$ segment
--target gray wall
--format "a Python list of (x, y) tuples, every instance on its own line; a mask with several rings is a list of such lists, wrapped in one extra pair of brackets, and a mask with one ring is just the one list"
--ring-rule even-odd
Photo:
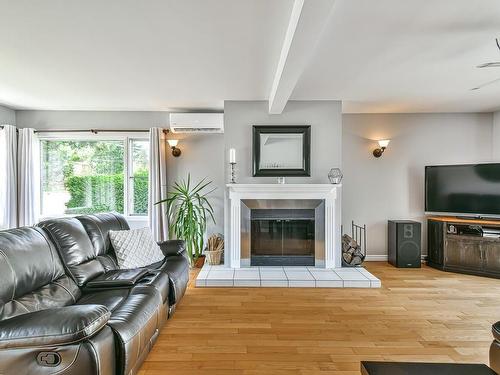
[(276, 183), (276, 177), (252, 177), (252, 125), (311, 125), (311, 177), (293, 177), (287, 178), (287, 183), (328, 183), (327, 174), (332, 167), (341, 167), (342, 149), (342, 118), (340, 101), (289, 101), (281, 115), (269, 115), (268, 110), (268, 101), (224, 101), (225, 150), (225, 168), (226, 180), (228, 180), (229, 170), (227, 166), (230, 148), (236, 148), (237, 166), (237, 183)]
[[(252, 177), (252, 125), (311, 125), (311, 177), (303, 177), (287, 178), (287, 183), (328, 183), (328, 173), (331, 168), (341, 166), (342, 160), (342, 125), (341, 102), (337, 101), (289, 101), (281, 115), (269, 115), (268, 110), (268, 101), (225, 101), (224, 108), (224, 125), (225, 129), (224, 140), (224, 167), (225, 181), (229, 180), (228, 156), (230, 148), (236, 148), (237, 170), (237, 183), (276, 183), (276, 177)], [(228, 222), (229, 204), (225, 204), (225, 233), (229, 233)], [(225, 263), (229, 264), (228, 256), (230, 252), (225, 252)]]
[[(343, 114), (343, 224), (348, 224), (353, 220), (368, 227), (368, 255), (387, 255), (387, 219), (413, 219), (423, 223), (423, 247), (426, 254), (426, 229), (424, 213), (424, 169), (425, 165), (487, 162), (492, 160), (492, 145), (493, 115), (483, 114)], [(376, 139), (391, 138), (389, 146), (381, 158), (377, 159), (372, 156), (373, 149), (377, 147)]]
[(209, 180), (213, 182), (212, 187), (217, 189), (211, 195), (211, 202), (214, 208), (216, 225), (210, 221), (207, 230), (207, 234), (220, 233), (224, 233), (224, 160), (224, 134), (199, 134), (186, 136), (179, 135), (180, 142), (178, 146), (182, 152), (181, 156), (177, 157), (173, 157), (170, 152), (167, 161), (168, 171), (167, 175), (168, 179), (168, 185), (171, 186), (175, 181), (186, 178), (190, 172), (192, 181), (197, 182), (205, 177)]
[(7, 107), (4, 106), (0, 106), (0, 125), (16, 125), (16, 111)]
[[(239, 183), (276, 183), (276, 178), (253, 178), (251, 162), (252, 152), (252, 125), (312, 124), (312, 178), (288, 178), (287, 183), (328, 183), (327, 174), (330, 168), (341, 166), (345, 176), (343, 183), (343, 223), (348, 224), (351, 220), (368, 225), (368, 255), (387, 255), (386, 232), (387, 219), (409, 218), (424, 221), (423, 185), (424, 165), (500, 160), (500, 111), (494, 114), (385, 114), (341, 115), (341, 103), (337, 101), (290, 101), (282, 115), (269, 115), (267, 101), (225, 101), (225, 134), (179, 136), (182, 154), (178, 159), (168, 155), (168, 185), (190, 173), (195, 180), (208, 176), (217, 188), (213, 195), (217, 225), (209, 227), (209, 233), (222, 232), (224, 227), (224, 201), (225, 183), (229, 180), (228, 157), (228, 148), (237, 148), (237, 179)], [(104, 128), (147, 129), (154, 126), (168, 127), (168, 112), (16, 111), (0, 107), (0, 122), (17, 123), (17, 127), (33, 127), (39, 129), (69, 129)], [(379, 159), (374, 159), (371, 153), (376, 146), (376, 139), (392, 138), (386, 153)]]
[(57, 129), (88, 129), (92, 128), (113, 129), (148, 129), (152, 127), (168, 127), (169, 121), (169, 112), (158, 112), (112, 111), (51, 111), (29, 110), (21, 110), (17, 112), (17, 126), (21, 128), (30, 127), (38, 130)]

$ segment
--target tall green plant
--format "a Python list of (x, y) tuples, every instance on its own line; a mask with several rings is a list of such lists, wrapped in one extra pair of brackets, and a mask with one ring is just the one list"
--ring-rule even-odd
[(183, 179), (179, 182), (175, 182), (172, 188), (167, 194), (167, 198), (156, 203), (157, 204), (165, 203), (167, 207), (167, 213), (169, 220), (169, 229), (170, 237), (175, 234), (175, 237), (186, 241), (187, 252), (192, 265), (202, 253), (204, 242), (204, 236), (209, 218), (215, 223), (214, 213), (213, 208), (208, 199), (208, 195), (213, 192), (215, 188), (210, 190), (209, 186), (213, 183), (205, 178), (193, 186), (191, 186), (191, 177), (189, 173), (187, 179)]

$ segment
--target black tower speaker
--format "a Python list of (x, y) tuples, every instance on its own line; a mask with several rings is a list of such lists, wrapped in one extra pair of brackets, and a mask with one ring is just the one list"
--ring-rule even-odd
[(421, 267), (421, 225), (419, 222), (404, 220), (394, 221), (390, 220), (388, 223), (388, 259), (391, 264), (397, 267), (406, 268), (417, 268)]

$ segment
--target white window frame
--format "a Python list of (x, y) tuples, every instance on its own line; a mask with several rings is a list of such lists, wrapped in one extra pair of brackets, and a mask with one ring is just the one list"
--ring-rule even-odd
[[(149, 141), (148, 132), (139, 133), (115, 132), (111, 134), (107, 133), (100, 133), (94, 134), (87, 131), (71, 133), (63, 132), (56, 132), (44, 133), (41, 131), (38, 136), (40, 150), (41, 150), (41, 141), (121, 141), (124, 145), (124, 164), (125, 168), (124, 175), (124, 216), (131, 222), (142, 222), (147, 221), (149, 215), (133, 214), (130, 213), (132, 205), (130, 190), (133, 177), (131, 174), (133, 167), (131, 156), (131, 150), (132, 140)], [(42, 196), (43, 195), (41, 174), (40, 175), (40, 211), (42, 220), (50, 217), (43, 216), (42, 207), (43, 203)], [(40, 173), (42, 170), (42, 158), (40, 158)], [(66, 216), (74, 216), (72, 215), (63, 215)]]

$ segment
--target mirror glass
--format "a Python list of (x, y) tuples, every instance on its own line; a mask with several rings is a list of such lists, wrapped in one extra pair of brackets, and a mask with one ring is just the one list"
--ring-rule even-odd
[(303, 134), (291, 133), (282, 133), (278, 134), (268, 133), (260, 133), (260, 158), (259, 169), (304, 169), (303, 140)]

